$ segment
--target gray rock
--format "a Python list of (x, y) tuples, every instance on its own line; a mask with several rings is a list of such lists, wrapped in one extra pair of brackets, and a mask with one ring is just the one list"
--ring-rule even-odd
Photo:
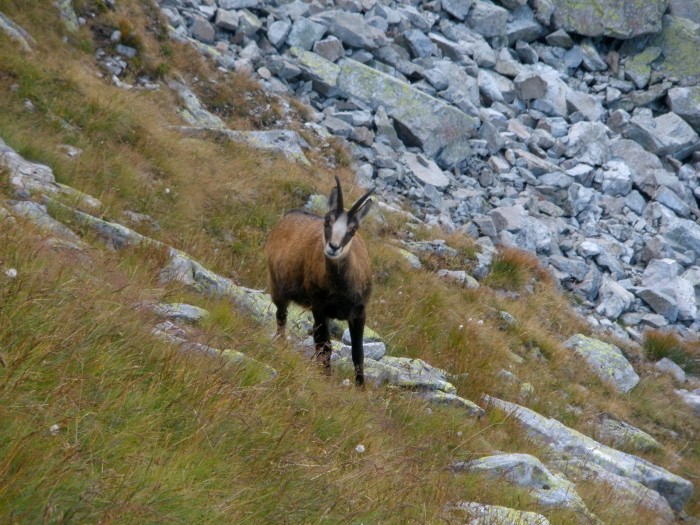
[(667, 500), (672, 509), (679, 511), (686, 505), (693, 492), (692, 483), (639, 457), (610, 448), (553, 419), (545, 417), (527, 408), (489, 396), (484, 396), (485, 402), (510, 414), (525, 428), (529, 436), (548, 447), (551, 452), (579, 459), (599, 466), (609, 472), (638, 482), (650, 489), (657, 491)]
[(307, 78), (313, 82), (317, 90), (324, 94), (330, 96), (337, 91), (337, 84), (341, 69), (338, 65), (314, 53), (308, 52), (298, 48), (293, 48), (289, 50), (290, 56), (294, 58), (297, 64), (302, 70)]
[(449, 185), (449, 179), (435, 162), (427, 158), (421, 154), (416, 154), (409, 152), (405, 152), (402, 159), (407, 169), (419, 180), (423, 183), (431, 185), (437, 188), (443, 188)]
[(674, 113), (670, 112), (651, 118), (640, 116), (633, 116), (623, 131), (623, 137), (634, 140), (643, 146), (645, 150), (659, 156), (670, 155), (677, 159), (682, 160), (698, 149), (700, 138), (696, 132), (680, 117)]
[(442, 0), (441, 3), (442, 9), (454, 17), (461, 21), (464, 21), (474, 0)]
[(292, 25), (289, 21), (283, 20), (277, 20), (268, 26), (267, 37), (270, 43), (278, 49), (280, 49), (285, 43), (289, 34), (291, 33)]
[(649, 434), (623, 421), (621, 421), (607, 414), (601, 414), (598, 419), (597, 423), (600, 440), (613, 447), (618, 448), (622, 447), (645, 452), (660, 451), (662, 448), (661, 444)]
[(305, 18), (299, 18), (292, 26), (286, 42), (289, 46), (301, 49), (308, 52), (314, 45), (318, 41), (323, 37), (327, 29), (325, 25), (311, 21)]
[(467, 471), (471, 473), (480, 473), (492, 478), (504, 479), (517, 486), (527, 489), (529, 494), (543, 506), (559, 508), (569, 508), (585, 514), (590, 514), (581, 498), (576, 492), (572, 483), (562, 477), (556, 476), (549, 471), (540, 460), (530, 454), (498, 454), (500, 455), (489, 456), (466, 462), (459, 462), (452, 465), (454, 471)]
[(436, 47), (432, 40), (429, 38), (422, 32), (416, 29), (412, 29), (405, 32), (401, 35), (401, 39), (405, 44), (407, 48), (410, 52), (412, 57), (417, 58), (423, 58), (431, 56), (435, 52)]
[(220, 8), (230, 10), (252, 9), (260, 7), (260, 0), (216, 0)]
[(580, 122), (571, 126), (568, 135), (568, 143), (566, 154), (569, 158), (574, 158), (579, 162), (597, 166), (607, 163), (611, 156), (607, 135), (607, 129), (605, 125), (599, 122)]
[(667, 103), (672, 112), (678, 115), (691, 125), (696, 132), (700, 131), (700, 86), (694, 86), (692, 87), (675, 87), (669, 90), (667, 96)]
[(596, 339), (577, 334), (565, 342), (564, 346), (571, 349), (577, 354), (582, 357), (594, 373), (598, 375), (602, 381), (622, 393), (627, 393), (639, 383), (639, 377), (620, 350), (615, 346)]
[(240, 16), (238, 29), (236, 35), (243, 37), (250, 37), (262, 28), (262, 21), (254, 14), (246, 9), (239, 11)]
[(153, 309), (156, 314), (162, 317), (176, 321), (184, 321), (190, 323), (197, 323), (209, 316), (209, 312), (202, 308), (193, 305), (182, 303), (171, 303), (169, 304), (163, 303), (154, 305)]
[(604, 109), (599, 101), (592, 96), (582, 92), (581, 91), (569, 90), (566, 94), (567, 105), (570, 112), (580, 112), (588, 121), (593, 122), (599, 121), (604, 113)]
[(97, 199), (57, 182), (51, 168), (45, 165), (28, 161), (7, 145), (0, 138), (0, 175), (4, 171), (9, 177), (9, 184), (14, 190), (16, 194), (41, 195), (49, 197), (64, 196), (85, 206), (92, 209), (98, 209), (102, 207), (102, 203)]
[(700, 393), (696, 388), (696, 391), (691, 392), (684, 389), (674, 390), (674, 391), (680, 398), (683, 403), (690, 407), (696, 416), (700, 417)]
[(559, 77), (556, 71), (541, 65), (537, 65), (531, 69), (520, 74), (514, 79), (515, 90), (518, 97), (525, 102), (534, 100), (543, 103), (542, 110), (549, 115), (565, 117), (568, 115), (568, 110), (566, 98), (569, 88)]
[(568, 33), (562, 29), (558, 29), (545, 37), (547, 44), (551, 46), (564, 48), (567, 49), (572, 48), (574, 43), (572, 39)]
[(631, 308), (634, 300), (634, 295), (619, 284), (605, 275), (602, 280), (598, 294), (599, 301), (595, 312), (612, 320), (617, 320), (620, 316)]
[(657, 313), (665, 317), (669, 322), (674, 323), (678, 317), (678, 305), (674, 297), (665, 292), (648, 288), (643, 288), (637, 291), (637, 296), (641, 298), (646, 303)]
[[(379, 361), (386, 353), (386, 345), (382, 342), (365, 342), (363, 343), (364, 357)], [(351, 358), (352, 352), (352, 347), (348, 344), (344, 344), (337, 353), (334, 353), (335, 358)]]
[(700, 24), (700, 0), (670, 0), (669, 5), (669, 13), (674, 16), (688, 19), (696, 23)]
[(430, 391), (428, 392), (419, 393), (418, 396), (432, 404), (454, 407), (465, 411), (468, 417), (472, 417), (479, 418), (483, 416), (484, 410), (473, 402), (453, 394), (447, 393), (440, 391)]
[(641, 506), (659, 517), (658, 525), (669, 524), (675, 522), (675, 515), (668, 503), (659, 493), (646, 487), (635, 480), (610, 472), (597, 464), (583, 459), (566, 459), (555, 461), (551, 464), (569, 479), (577, 483), (586, 481), (604, 485), (606, 489), (614, 490), (615, 496), (619, 498), (633, 509)]
[(669, 358), (665, 357), (655, 363), (654, 366), (659, 370), (672, 376), (676, 382), (681, 384), (686, 382), (686, 375), (684, 370)]
[(346, 45), (350, 47), (372, 50), (376, 49), (388, 42), (387, 38), (382, 31), (368, 24), (361, 14), (337, 10), (325, 11), (313, 17), (312, 20), (326, 26), (330, 34), (340, 39)]
[(470, 10), (466, 21), (469, 27), (481, 35), (488, 38), (502, 36), (506, 35), (506, 25), (508, 21), (509, 14), (507, 10), (494, 4), (480, 0), (476, 0)]
[(632, 191), (632, 179), (631, 172), (626, 163), (618, 161), (609, 161), (602, 172), (602, 179), (601, 188), (604, 193), (616, 197), (625, 197)]
[(470, 502), (460, 502), (448, 508), (452, 511), (458, 511), (468, 516), (469, 521), (465, 522), (471, 525), (515, 524), (520, 525), (548, 525), (551, 523), (543, 516), (533, 512), (522, 511), (500, 506), (486, 505), (480, 503)]
[(218, 9), (216, 13), (214, 25), (218, 28), (227, 31), (234, 32), (237, 30), (239, 23), (239, 15), (236, 11), (232, 11), (223, 9)]
[(340, 71), (337, 84), (341, 93), (349, 97), (354, 97), (375, 109), (382, 105), (398, 127), (398, 133), (409, 146), (420, 146), (428, 156), (434, 156), (443, 148), (455, 143), (464, 144), (467, 137), (474, 136), (479, 122), (476, 118), (468, 116), (454, 107), (423, 93), (388, 75), (346, 58), (339, 61)]
[(478, 281), (464, 271), (463, 270), (457, 271), (442, 269), (437, 272), (438, 277), (455, 282), (462, 286), (467, 288), (474, 289), (479, 288), (479, 284)]
[(206, 44), (213, 44), (215, 40), (215, 31), (214, 26), (205, 19), (200, 17), (196, 17), (190, 27), (190, 31), (193, 37), (194, 38)]
[(522, 205), (516, 205), (512, 206), (505, 206), (492, 210), (490, 214), (497, 231), (503, 231), (503, 230), (515, 233), (521, 230), (524, 226), (527, 213)]
[(313, 52), (327, 60), (334, 62), (343, 57), (344, 55), (344, 49), (341, 41), (333, 35), (322, 40), (315, 42), (313, 46)]
[(68, 228), (56, 220), (49, 214), (46, 206), (32, 201), (18, 201), (14, 202), (9, 202), (9, 210), (15, 217), (24, 219), (31, 223), (41, 230), (57, 236), (68, 241), (79, 248), (85, 248), (85, 245), (79, 237)]
[(583, 3), (570, 0), (551, 0), (554, 6), (553, 23), (555, 28), (591, 37), (606, 36), (621, 39), (627, 39), (637, 36), (648, 34), (658, 33), (661, 29), (662, 16), (667, 6), (667, 0), (655, 0), (639, 4), (632, 0), (624, 0), (617, 2), (607, 2), (603, 0), (593, 0)]
[(301, 147), (307, 143), (293, 130), (247, 131), (234, 131), (226, 129), (218, 129), (187, 127), (178, 128), (184, 135), (192, 137), (209, 137), (213, 136), (239, 143), (244, 144), (256, 149), (269, 151), (280, 154), (289, 159), (308, 165), (309, 161), (304, 154)]
[[(529, 43), (538, 39), (544, 35), (545, 31), (541, 24), (536, 19), (533, 11), (529, 6), (523, 5), (511, 11), (511, 15), (506, 27), (506, 35), (509, 45), (513, 46), (518, 42)], [(535, 64), (536, 60), (529, 62)]]

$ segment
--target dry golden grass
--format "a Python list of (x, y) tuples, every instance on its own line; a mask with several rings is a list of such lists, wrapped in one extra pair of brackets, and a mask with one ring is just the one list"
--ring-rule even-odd
[[(164, 253), (140, 248), (110, 254), (87, 233), (91, 260), (51, 251), (29, 225), (0, 229), (0, 265), (19, 268), (17, 280), (0, 279), (0, 397), (12, 401), (1, 405), (0, 452), (0, 522), (209, 523), (347, 523), (439, 523), (447, 503), (468, 500), (538, 509), (521, 491), (447, 470), (452, 461), (484, 456), (496, 450), (544, 455), (512, 420), (494, 411), (481, 421), (472, 421), (455, 409), (428, 407), (423, 401), (386, 389), (360, 391), (340, 387), (340, 377), (324, 378), (314, 364), (288, 346), (270, 341), (271, 327), (258, 325), (225, 301), (202, 297), (179, 286), (157, 282)], [(159, 93), (119, 90), (102, 76), (93, 54), (110, 29), (120, 29), (144, 55), (129, 74), (186, 79), (209, 106), (239, 130), (270, 126), (281, 109), (247, 79), (223, 74), (190, 49), (165, 39), (152, 7), (138, 0), (120, 0), (116, 11), (98, 10), (94, 24), (67, 38), (54, 11), (38, 0), (0, 0), (0, 8), (38, 38), (36, 53), (19, 56), (13, 43), (0, 35), (0, 136), (27, 158), (51, 165), (59, 181), (101, 198), (104, 218), (122, 221), (125, 210), (147, 213), (160, 224), (160, 230), (138, 230), (186, 251), (212, 269), (249, 287), (266, 285), (263, 245), (269, 230), (284, 211), (303, 205), (310, 194), (328, 192), (337, 173), (352, 199), (359, 197), (344, 149), (336, 146), (312, 155), (313, 169), (233, 144), (183, 138), (168, 126), (179, 124), (177, 97), (163, 84)], [(387, 222), (372, 221), (362, 230), (372, 257), (376, 286), (369, 312), (369, 325), (384, 335), (392, 354), (419, 357), (462, 377), (454, 380), (461, 395), (476, 401), (485, 392), (516, 401), (520, 386), (506, 383), (498, 373), (505, 368), (534, 387), (534, 394), (520, 402), (585, 431), (588, 417), (604, 409), (655, 435), (668, 450), (649, 459), (689, 477), (700, 470), (699, 425), (680, 404), (668, 405), (673, 385), (642, 363), (637, 365), (645, 380), (627, 396), (615, 396), (561, 346), (562, 340), (587, 329), (531, 255), (504, 249), (488, 282), (478, 290), (460, 289), (435, 277), (433, 269), (468, 269), (475, 250), (467, 237), (423, 230), (414, 232), (420, 239), (444, 238), (460, 252), (455, 258), (426, 258), (424, 271), (410, 269), (393, 246), (407, 234), (401, 218), (387, 214)], [(212, 315), (191, 336), (220, 348), (233, 348), (277, 368), (279, 376), (263, 384), (253, 371), (182, 355), (150, 334), (155, 318), (134, 305), (155, 301), (186, 301), (206, 308)], [(585, 489), (592, 511), (615, 522), (618, 508), (599, 487)], [(75, 161), (64, 156), (58, 145), (68, 143), (84, 151)], [(571, 514), (546, 512), (553, 524), (571, 523)], [(506, 310), (519, 321), (514, 327), (503, 324), (497, 311)], [(583, 417), (571, 416), (568, 404), (583, 408)], [(53, 423), (62, 427), (58, 437), (47, 431)], [(94, 9), (95, 2), (82, 0), (79, 9)], [(698, 512), (698, 497), (693, 498), (688, 511)], [(9, 198), (9, 188), (1, 186), (0, 199)], [(536, 348), (547, 361), (530, 357)], [(360, 442), (367, 448), (363, 455), (354, 450)]]

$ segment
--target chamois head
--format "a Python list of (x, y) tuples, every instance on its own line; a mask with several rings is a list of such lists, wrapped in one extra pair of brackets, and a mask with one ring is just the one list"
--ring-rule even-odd
[(374, 190), (367, 191), (346, 213), (343, 208), (343, 196), (339, 178), (335, 176), (336, 185), (331, 191), (328, 199), (329, 209), (324, 221), (324, 252), (327, 258), (333, 260), (338, 260), (347, 254), (354, 236), (363, 220), (371, 208), (373, 201), (369, 199)]

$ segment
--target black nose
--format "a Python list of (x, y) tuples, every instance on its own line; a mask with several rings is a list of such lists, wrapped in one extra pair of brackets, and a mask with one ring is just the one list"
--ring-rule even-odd
[(337, 251), (339, 248), (339, 246), (329, 242), (329, 246), (333, 251)]

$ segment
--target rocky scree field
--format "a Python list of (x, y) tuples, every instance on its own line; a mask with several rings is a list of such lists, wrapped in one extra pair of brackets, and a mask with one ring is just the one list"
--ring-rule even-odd
[[(373, 259), (375, 290), (370, 311), (372, 386), (362, 391), (347, 386), (340, 326), (334, 374), (325, 378), (304, 351), (305, 312), (295, 313), (296, 336), (287, 342), (273, 341), (262, 248), (268, 231), (285, 209), (321, 206), (336, 173), (354, 197), (358, 197), (353, 149), (314, 125), (315, 110), (207, 57), (169, 34), (170, 19), (152, 2), (0, 2), (0, 139), (0, 355), (1, 413), (0, 514), (7, 523), (58, 522), (350, 522), (395, 523), (418, 522), (628, 523), (631, 518), (659, 523), (694, 522), (699, 503), (693, 487), (700, 469), (697, 414), (693, 407), (698, 344), (670, 332), (646, 332), (639, 341), (599, 331), (577, 312), (553, 275), (531, 254), (477, 240), (461, 229), (437, 224), (382, 192), (377, 212), (362, 229)], [(210, 17), (238, 7), (210, 3)]]

